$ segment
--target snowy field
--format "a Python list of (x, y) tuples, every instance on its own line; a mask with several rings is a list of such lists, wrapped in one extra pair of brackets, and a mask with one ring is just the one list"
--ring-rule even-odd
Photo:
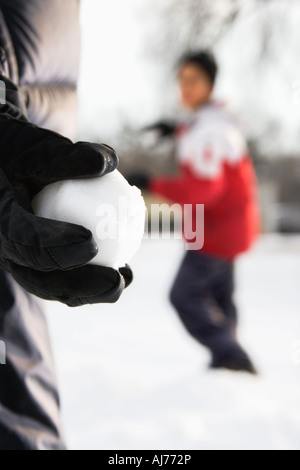
[(207, 371), (208, 354), (185, 333), (168, 302), (167, 294), (182, 254), (181, 242), (175, 241), (145, 241), (142, 249), (132, 264), (136, 278), (135, 283), (115, 306), (90, 306), (74, 310), (55, 304), (48, 304), (49, 318), (62, 396), (64, 426), (69, 449), (121, 449), (184, 449), (243, 449), (300, 450), (300, 401), (299, 397), (300, 375), (300, 237), (285, 238), (269, 236), (262, 239), (252, 253), (240, 259), (237, 270), (237, 299), (241, 316), (241, 337), (253, 356), (261, 374), (258, 379), (242, 374)]

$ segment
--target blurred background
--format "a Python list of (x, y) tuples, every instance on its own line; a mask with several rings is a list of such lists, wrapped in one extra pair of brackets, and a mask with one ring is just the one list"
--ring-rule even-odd
[(168, 291), (183, 253), (181, 241), (144, 241), (142, 248), (132, 264), (137, 280), (116, 306), (85, 307), (74, 312), (60, 305), (48, 305), (49, 317), (62, 392), (64, 422), (69, 447), (80, 449), (299, 449), (300, 404), (298, 398), (300, 371), (300, 294), (299, 290), (300, 264), (300, 36), (300, 4), (298, 0), (128, 0), (82, 0), (82, 28), (83, 36), (81, 74), (79, 90), (80, 107), (78, 139), (107, 143), (117, 149), (121, 160), (121, 169), (125, 174), (142, 169), (154, 174), (175, 171), (174, 144), (168, 141), (151, 148), (145, 144), (140, 132), (142, 127), (160, 119), (180, 117), (176, 86), (176, 60), (188, 49), (212, 47), (220, 65), (220, 74), (215, 93), (216, 98), (226, 102), (238, 112), (251, 149), (259, 181), (264, 233), (252, 252), (242, 257), (237, 264), (237, 299), (241, 316), (241, 336), (256, 360), (261, 376), (257, 378), (224, 372), (207, 372), (208, 355), (184, 331), (168, 302)]
[(113, 0), (107, 6), (98, 0), (82, 1), (83, 44), (80, 89), (80, 138), (111, 143), (119, 152), (123, 171), (144, 167), (152, 171), (169, 171), (173, 164), (173, 149), (171, 143), (163, 145), (148, 153), (142, 144), (138, 130), (145, 125), (162, 118), (173, 118), (180, 113), (176, 98), (176, 61), (186, 50), (207, 47), (212, 48), (217, 56), (221, 71), (215, 93), (216, 98), (229, 103), (239, 114), (254, 157), (260, 182), (263, 218), (265, 231), (296, 232), (300, 231), (300, 188), (298, 183), (300, 174), (299, 144), (300, 124), (300, 45), (298, 27), (300, 20), (300, 5), (298, 0), (185, 0), (129, 0), (125, 2)]

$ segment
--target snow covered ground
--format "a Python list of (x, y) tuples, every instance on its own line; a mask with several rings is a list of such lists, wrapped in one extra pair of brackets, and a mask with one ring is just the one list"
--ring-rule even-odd
[(73, 310), (57, 304), (48, 304), (49, 318), (61, 389), (64, 426), (69, 447), (73, 449), (175, 449), (251, 449), (300, 450), (300, 401), (299, 397), (300, 375), (300, 238), (292, 237), (267, 236), (262, 239), (252, 253), (240, 259), (237, 271), (237, 298), (241, 315), (241, 337), (253, 356), (261, 374), (259, 378), (225, 372), (207, 372), (208, 354), (185, 333), (168, 302), (167, 292), (182, 254), (181, 242), (175, 241), (146, 241), (132, 264), (136, 278), (135, 283), (115, 306), (90, 306)]

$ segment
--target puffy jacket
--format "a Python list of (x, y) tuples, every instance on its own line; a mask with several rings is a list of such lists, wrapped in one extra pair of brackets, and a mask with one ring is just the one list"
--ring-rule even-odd
[(177, 131), (179, 170), (179, 175), (175, 178), (162, 178), (154, 179), (151, 183), (151, 190), (156, 193), (172, 201), (182, 205), (189, 204), (193, 207), (192, 215), (193, 219), (189, 224), (194, 230), (196, 227), (196, 210), (197, 204), (204, 204), (204, 246), (201, 252), (211, 255), (231, 260), (239, 254), (249, 249), (259, 231), (259, 213), (257, 199), (257, 184), (253, 166), (245, 140), (234, 117), (222, 107), (214, 103), (210, 103), (197, 111), (190, 121), (178, 127)]
[(0, 70), (16, 85), (20, 87), (26, 104), (29, 120), (37, 125), (53, 130), (71, 138), (75, 137), (76, 127), (76, 110), (77, 106), (76, 89), (79, 68), (80, 44), (79, 0), (0, 0)]

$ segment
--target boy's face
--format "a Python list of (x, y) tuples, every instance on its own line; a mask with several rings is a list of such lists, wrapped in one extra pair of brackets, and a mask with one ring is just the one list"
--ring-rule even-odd
[(204, 104), (209, 100), (212, 94), (213, 90), (213, 86), (209, 78), (205, 72), (201, 70), (199, 66), (191, 64), (187, 64), (180, 67), (178, 75), (178, 80), (181, 98), (181, 101), (184, 107), (191, 110), (196, 110)]

